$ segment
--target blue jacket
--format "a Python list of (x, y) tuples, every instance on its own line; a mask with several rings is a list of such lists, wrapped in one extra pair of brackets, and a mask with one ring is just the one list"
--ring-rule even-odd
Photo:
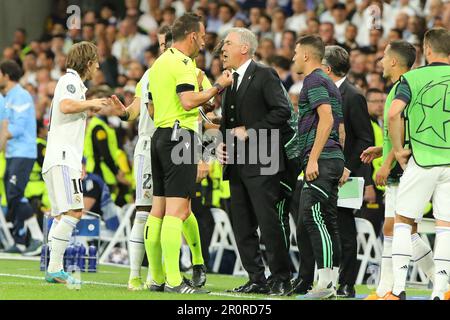
[(17, 84), (5, 95), (6, 118), (8, 121), (8, 130), (12, 135), (12, 139), (8, 140), (6, 148), (6, 158), (22, 158), (37, 159), (37, 146), (36, 141), (37, 135), (35, 106), (31, 95), (21, 86)]
[(0, 122), (6, 117), (5, 108), (5, 101), (4, 97), (0, 94)]

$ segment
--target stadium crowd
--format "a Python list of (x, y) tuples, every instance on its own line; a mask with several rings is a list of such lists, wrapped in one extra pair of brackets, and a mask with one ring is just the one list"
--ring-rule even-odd
[[(196, 59), (196, 66), (205, 72), (211, 83), (215, 83), (223, 70), (219, 46), (232, 27), (246, 27), (258, 36), (258, 45), (254, 60), (275, 68), (296, 110), (304, 78), (292, 70), (296, 38), (305, 35), (319, 35), (325, 45), (338, 45), (346, 50), (350, 57), (350, 69), (346, 78), (361, 90), (367, 101), (368, 111), (375, 136), (373, 140), (377, 143), (376, 128), (383, 128), (383, 112), (386, 96), (393, 84), (384, 78), (381, 60), (390, 41), (404, 39), (415, 46), (417, 54), (413, 68), (424, 65), (422, 40), (426, 31), (434, 27), (450, 28), (450, 1), (438, 0), (394, 0), (390, 1), (370, 0), (324, 0), (251, 0), (247, 1), (181, 0), (124, 0), (124, 8), (116, 7), (112, 2), (104, 1), (92, 2), (84, 7), (80, 22), (76, 18), (69, 23), (78, 27), (67, 28), (67, 0), (55, 0), (54, 11), (45, 23), (43, 35), (38, 39), (28, 39), (25, 29), (16, 29), (12, 43), (3, 50), (1, 60), (14, 60), (21, 66), (23, 73), (19, 82), (33, 97), (39, 138), (45, 141), (46, 130), (50, 117), (51, 104), (57, 81), (64, 75), (67, 55), (73, 44), (83, 41), (93, 42), (98, 46), (100, 67), (93, 79), (86, 83), (88, 97), (102, 98), (116, 94), (127, 107), (134, 101), (137, 83), (160, 55), (158, 33), (161, 27), (172, 25), (176, 18), (192, 11), (201, 17), (206, 27), (205, 48)], [(102, 156), (98, 158), (93, 154), (84, 154), (92, 171), (98, 166), (116, 204), (120, 206), (133, 202), (134, 188), (132, 161), (137, 138), (138, 121), (126, 123), (114, 115), (102, 118), (103, 123), (88, 127), (86, 152), (97, 148)], [(228, 211), (229, 192), (228, 185), (222, 181), (219, 165), (215, 163), (209, 167), (209, 175), (198, 187), (203, 200), (195, 204), (198, 208), (194, 211), (200, 215), (201, 232), (211, 232), (212, 218), (202, 212), (205, 207), (221, 207)], [(363, 209), (356, 214), (371, 221), (377, 234), (381, 231), (383, 216), (383, 190), (372, 181), (379, 166), (374, 163), (371, 174), (367, 176)], [(89, 197), (101, 199), (101, 187), (93, 187)], [(36, 212), (48, 204), (43, 198), (35, 207)], [(201, 240), (206, 264), (208, 243)], [(0, 176), (3, 181), (4, 159), (0, 159)], [(35, 254), (39, 241), (27, 251)], [(215, 115), (220, 116), (220, 107), (216, 106)], [(5, 208), (5, 195), (1, 193), (2, 204)], [(99, 162), (110, 169), (107, 174)]]

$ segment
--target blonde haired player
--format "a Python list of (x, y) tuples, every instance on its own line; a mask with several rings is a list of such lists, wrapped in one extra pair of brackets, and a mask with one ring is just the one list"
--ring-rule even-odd
[(86, 101), (85, 95), (87, 90), (83, 82), (92, 79), (99, 66), (97, 48), (94, 44), (87, 42), (82, 42), (74, 45), (68, 54), (66, 65), (67, 71), (65, 75), (61, 77), (56, 86), (51, 110), (47, 148), (42, 170), (51, 203), (52, 214), (55, 218), (49, 232), (50, 260), (45, 278), (47, 282), (54, 283), (75, 284), (79, 282), (63, 270), (63, 257), (70, 240), (73, 231), (82, 215), (83, 206), (83, 193), (81, 185), (82, 173), (82, 161), (87, 114), (88, 110), (99, 112), (110, 104), (108, 99), (95, 99)]

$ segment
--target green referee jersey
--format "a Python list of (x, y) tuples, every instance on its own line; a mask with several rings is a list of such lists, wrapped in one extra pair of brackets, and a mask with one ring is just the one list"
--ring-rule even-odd
[(199, 112), (197, 108), (187, 111), (183, 108), (178, 94), (183, 92), (190, 91), (199, 92), (196, 67), (191, 58), (174, 48), (170, 48), (157, 59), (150, 70), (150, 78), (149, 89), (154, 107), (154, 122), (156, 128), (172, 128), (176, 120), (179, 120), (182, 128), (188, 129), (197, 132), (198, 130), (198, 122)]

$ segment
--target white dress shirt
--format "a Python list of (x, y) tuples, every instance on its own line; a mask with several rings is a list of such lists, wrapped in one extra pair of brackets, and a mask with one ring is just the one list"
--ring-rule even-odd
[(335, 84), (339, 89), (342, 84), (346, 79), (346, 77), (343, 77), (343, 78), (335, 82)]
[(253, 59), (249, 59), (236, 70), (233, 72), (237, 72), (239, 74), (237, 86), (237, 90), (238, 90), (241, 83), (245, 74), (245, 73), (249, 66), (252, 60)]

